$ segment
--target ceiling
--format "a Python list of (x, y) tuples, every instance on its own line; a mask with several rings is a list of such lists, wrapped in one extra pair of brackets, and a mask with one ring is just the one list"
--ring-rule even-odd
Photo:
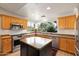
[[(52, 20), (56, 20), (57, 18), (57, 17), (61, 16), (74, 14), (74, 8), (78, 8), (79, 6), (79, 4), (77, 3), (0, 3), (0, 8), (3, 8), (1, 9), (11, 12), (9, 13), (14, 13), (14, 14), (22, 16), (29, 19), (30, 20), (34, 22), (38, 22), (42, 20), (43, 22), (43, 19)], [(45, 9), (48, 7), (52, 8), (49, 10)], [(41, 17), (41, 16), (45, 16), (46, 17)]]

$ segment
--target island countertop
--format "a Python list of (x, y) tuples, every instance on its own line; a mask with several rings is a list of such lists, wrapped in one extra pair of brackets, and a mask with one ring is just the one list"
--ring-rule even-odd
[(53, 41), (50, 39), (39, 37), (31, 36), (33, 37), (28, 37), (24, 39), (23, 39), (20, 41), (31, 46), (35, 48), (40, 50), (41, 49), (45, 46), (51, 42)]

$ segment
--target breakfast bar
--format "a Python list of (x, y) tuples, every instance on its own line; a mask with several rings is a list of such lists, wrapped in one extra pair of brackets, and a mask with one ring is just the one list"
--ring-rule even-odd
[(21, 54), (19, 55), (24, 56), (52, 56), (52, 52), (51, 54), (52, 48), (52, 39), (42, 38), (43, 37), (38, 37), (32, 36), (34, 37), (28, 37), (24, 39), (23, 39), (19, 42), (21, 42), (21, 47), (20, 51), (21, 49)]

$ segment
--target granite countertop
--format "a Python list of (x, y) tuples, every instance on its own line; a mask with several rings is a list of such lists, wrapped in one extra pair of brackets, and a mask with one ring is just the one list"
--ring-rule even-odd
[(40, 37), (36, 37), (32, 36), (34, 37), (29, 37), (25, 39), (22, 39), (21, 42), (23, 42), (37, 49), (41, 49), (45, 46), (51, 42), (53, 41), (50, 39)]
[[(71, 38), (75, 38), (76, 35), (70, 34), (66, 34), (54, 33), (37, 33), (37, 35), (45, 35), (51, 37), (64, 37)], [(28, 33), (25, 35), (29, 36), (30, 35), (35, 35), (33, 33), (29, 33), (28, 35)]]
[(26, 30), (20, 30), (16, 31), (10, 30), (1, 30), (0, 28), (0, 35), (8, 35), (6, 34), (11, 35), (16, 35), (20, 34), (31, 33)]
[[(71, 34), (65, 33), (61, 33), (55, 32), (57, 33), (48, 32), (50, 33), (46, 32), (37, 32), (37, 35), (47, 35), (53, 37), (67, 37), (71, 38), (69, 37), (75, 38), (76, 34)], [(8, 31), (2, 30), (0, 30), (0, 35), (8, 35), (6, 34), (10, 35), (14, 35), (25, 34), (28, 36), (30, 35), (31, 36), (35, 35), (34, 34), (34, 32), (29, 32), (25, 30), (19, 31), (12, 31), (6, 30)]]

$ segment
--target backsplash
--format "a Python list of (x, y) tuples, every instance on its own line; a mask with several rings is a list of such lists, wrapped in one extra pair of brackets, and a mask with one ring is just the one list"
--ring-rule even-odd
[(76, 35), (77, 33), (77, 31), (72, 29), (58, 29), (58, 33), (63, 34), (69, 34)]
[(0, 28), (0, 35), (8, 34), (13, 35), (17, 34), (28, 33), (27, 30), (20, 30), (16, 31), (10, 30), (1, 30)]

